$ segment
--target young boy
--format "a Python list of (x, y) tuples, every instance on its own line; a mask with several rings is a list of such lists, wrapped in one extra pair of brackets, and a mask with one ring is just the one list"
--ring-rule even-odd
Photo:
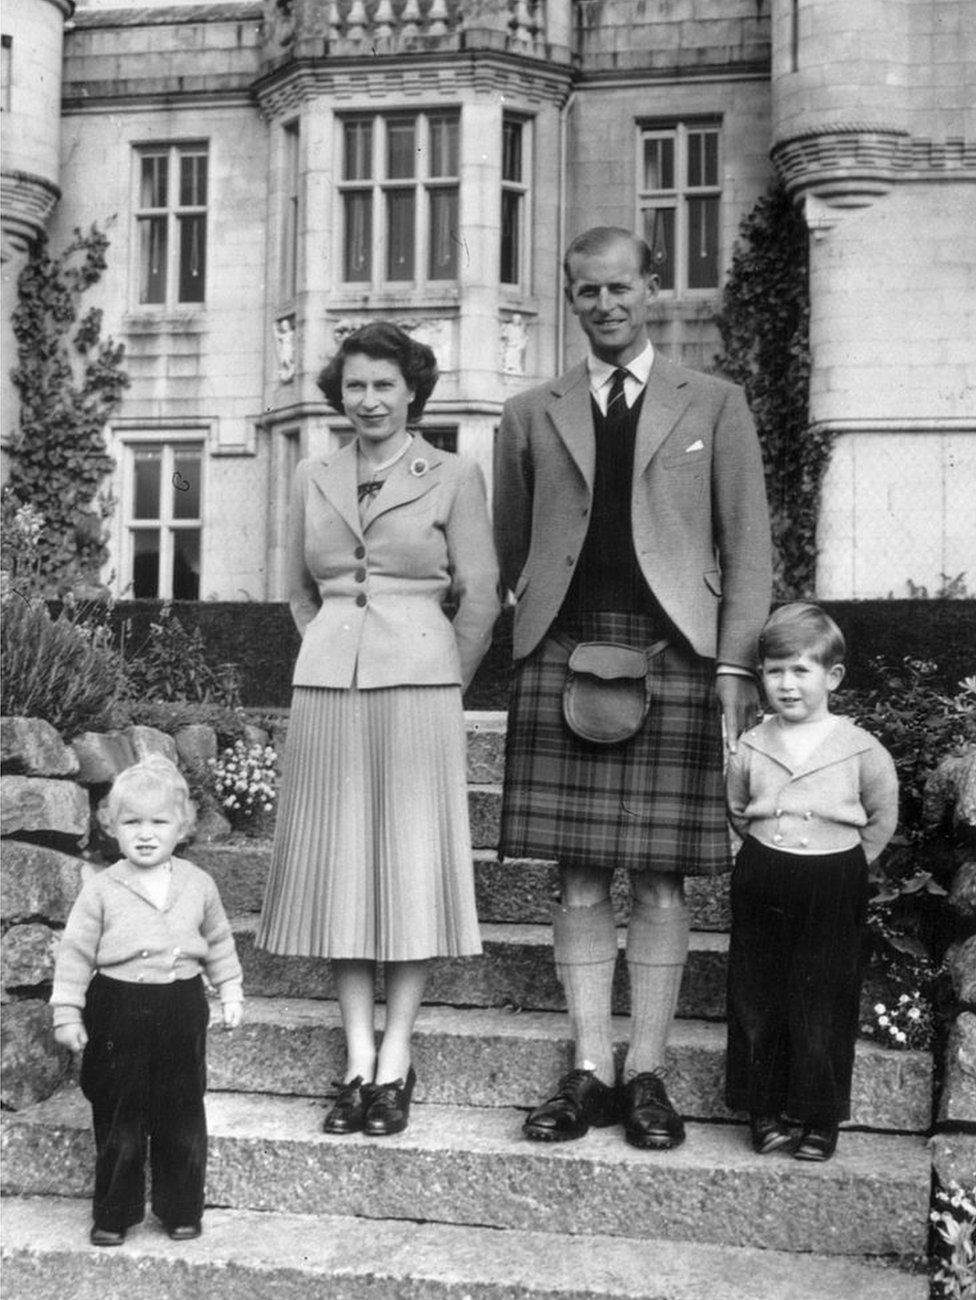
[(897, 822), (898, 792), (894, 762), (878, 741), (848, 720), (830, 714), (829, 698), (844, 676), (845, 639), (834, 621), (816, 605), (800, 602), (780, 607), (766, 622), (759, 641), (762, 682), (772, 714), (742, 736), (728, 766), (728, 799), (732, 824), (744, 840), (732, 876), (732, 931), (729, 960), (726, 1101), (732, 1109), (749, 1111), (753, 1148), (762, 1155), (793, 1145), (787, 1115), (802, 1126), (794, 1157), (811, 1161), (828, 1160), (835, 1151), (839, 1123), (848, 1118), (861, 977), (861, 944), (867, 904), (867, 864), (877, 857), (893, 834)]
[(149, 1145), (153, 1209), (175, 1241), (200, 1236), (207, 1148), (204, 1096), (206, 1081), (205, 1046), (209, 1012), (201, 971), (220, 992), (225, 1028), (236, 1028), (242, 1019), (242, 977), (231, 931), (212, 878), (172, 852), (193, 828), (194, 814), (186, 782), (172, 762), (154, 755), (118, 775), (99, 814), (103, 827), (118, 840), (124, 857), (86, 883), (72, 908), (57, 952), (52, 998), (56, 1040), (74, 1052), (82, 1052), (81, 1087), (92, 1108), (96, 1158), (91, 1244), (104, 1247), (122, 1244), (127, 1229), (144, 1218), (146, 1149)]

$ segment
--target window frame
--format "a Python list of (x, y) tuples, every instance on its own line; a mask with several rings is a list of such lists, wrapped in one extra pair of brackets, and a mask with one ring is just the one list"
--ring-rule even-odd
[[(531, 197), (529, 178), (532, 174), (532, 142), (531, 119), (523, 114), (505, 111), (502, 116), (500, 183), (499, 283), (506, 290), (522, 290), (529, 282), (530, 275), (529, 260), (529, 217)], [(517, 209), (517, 249), (514, 256), (515, 274), (511, 280), (504, 277), (505, 217), (506, 196), (514, 197)], [(506, 127), (518, 127), (520, 140), (520, 174), (518, 178), (506, 177)]]
[(296, 117), (283, 124), (281, 134), (282, 181), (280, 200), (281, 228), (278, 282), (279, 300), (292, 304), (298, 295), (301, 267), (301, 249), (300, 244), (302, 163), (301, 156), (302, 138), (300, 118)]
[[(212, 150), (207, 139), (142, 142), (133, 145), (133, 254), (132, 295), (135, 310), (155, 312), (197, 310), (205, 308), (207, 303), (208, 256), (212, 233), (211, 204)], [(183, 244), (183, 222), (203, 218), (202, 283), (199, 297), (182, 298)], [(147, 252), (142, 233), (143, 224), (152, 221), (162, 221), (165, 237), (165, 267), (162, 273), (163, 293), (161, 299), (143, 298)], [(204, 203), (184, 203), (181, 191), (183, 178), (182, 159), (203, 157), (206, 161)], [(143, 203), (144, 160), (155, 157), (166, 160), (166, 195), (163, 203)]]
[[(637, 212), (636, 227), (651, 244), (646, 225), (646, 213), (667, 210), (673, 212), (674, 246), (673, 255), (674, 281), (671, 286), (660, 285), (659, 294), (669, 300), (711, 298), (721, 290), (723, 275), (722, 253), (723, 247), (722, 201), (723, 197), (723, 156), (722, 119), (715, 116), (639, 121), (636, 144)], [(690, 272), (691, 204), (696, 200), (715, 200), (715, 283), (704, 286), (692, 286)], [(689, 140), (696, 135), (715, 139), (715, 182), (711, 184), (691, 184), (689, 180)], [(646, 186), (645, 159), (647, 141), (656, 140), (671, 140), (673, 146), (671, 186)]]
[[(458, 285), (459, 276), (458, 234), (461, 224), (461, 111), (457, 105), (421, 108), (351, 111), (336, 115), (338, 168), (336, 210), (338, 284), (347, 292), (386, 292)], [(452, 239), (452, 274), (444, 276), (434, 274), (436, 194), (453, 198)], [(405, 228), (404, 255), (409, 258), (408, 274), (392, 276), (390, 260), (395, 251), (391, 215), (392, 205), (409, 198), (410, 227)], [(411, 123), (414, 131), (411, 154), (414, 165), (411, 173), (400, 176), (391, 164), (393, 128)], [(359, 196), (362, 230), (360, 238), (365, 266), (364, 273), (352, 279), (348, 274), (356, 249), (350, 245), (350, 215), (353, 196)], [(456, 170), (441, 172), (434, 156), (433, 124), (446, 123), (454, 132), (446, 147)], [(366, 146), (359, 146), (352, 168), (347, 150), (348, 128), (360, 126)]]
[[(132, 592), (131, 598), (168, 600), (190, 598), (173, 596), (175, 533), (195, 531), (199, 540), (198, 601), (204, 588), (206, 559), (204, 547), (208, 449), (208, 430), (202, 426), (183, 431), (164, 429), (120, 430), (119, 446), (122, 464), (119, 521), (120, 534), (119, 559), (119, 588), (122, 593)], [(194, 453), (199, 456), (200, 479), (198, 512), (192, 517), (178, 518), (172, 510), (176, 488), (167, 494), (165, 485), (173, 483), (176, 458)], [(161, 450), (159, 513), (154, 517), (136, 517), (136, 461), (139, 453)], [(155, 529), (159, 534), (159, 569), (156, 595), (136, 597), (134, 593), (136, 548), (134, 538), (136, 531)]]

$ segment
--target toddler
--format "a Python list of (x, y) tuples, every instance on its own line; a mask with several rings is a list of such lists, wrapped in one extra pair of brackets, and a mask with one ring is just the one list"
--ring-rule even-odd
[(867, 732), (830, 712), (829, 698), (844, 676), (845, 639), (834, 621), (816, 605), (800, 602), (781, 607), (767, 620), (759, 640), (760, 670), (771, 715), (741, 737), (729, 761), (728, 794), (731, 822), (744, 840), (732, 875), (732, 929), (729, 958), (726, 1099), (730, 1108), (749, 1111), (753, 1148), (762, 1155), (794, 1145), (786, 1116), (802, 1125), (794, 1158), (820, 1162), (834, 1155), (840, 1121), (848, 1119), (861, 978), (861, 944), (867, 904), (867, 864), (877, 857), (895, 831), (899, 794), (894, 763), (882, 745)]
[(146, 1152), (148, 1144), (153, 1210), (175, 1241), (200, 1236), (208, 1136), (203, 1100), (206, 1083), (205, 1044), (209, 1012), (201, 971), (219, 991), (225, 1029), (237, 1028), (242, 1018), (242, 974), (229, 924), (212, 877), (172, 852), (191, 832), (195, 816), (187, 785), (174, 763), (154, 755), (120, 773), (98, 814), (103, 827), (116, 838), (124, 857), (85, 883), (70, 913), (57, 954), (51, 1002), (57, 1042), (82, 1055), (80, 1086), (92, 1109), (96, 1157), (91, 1243), (100, 1247), (122, 1244), (127, 1229), (144, 1218)]

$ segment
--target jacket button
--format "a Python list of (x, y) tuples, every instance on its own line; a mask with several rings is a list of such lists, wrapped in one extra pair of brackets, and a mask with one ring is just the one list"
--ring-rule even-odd
[(365, 594), (359, 593), (356, 598), (356, 605), (360, 607), (364, 607), (367, 603), (367, 598)]
[(366, 554), (365, 546), (360, 545), (355, 548), (354, 555), (356, 559), (363, 559)]
[(581, 511), (581, 516), (585, 518), (589, 515), (589, 511), (588, 507), (583, 507)]
[(574, 556), (567, 556), (566, 559), (567, 566), (571, 567), (574, 563)]
[(355, 571), (355, 580), (360, 583), (366, 580), (367, 573), (365, 568), (360, 568)]

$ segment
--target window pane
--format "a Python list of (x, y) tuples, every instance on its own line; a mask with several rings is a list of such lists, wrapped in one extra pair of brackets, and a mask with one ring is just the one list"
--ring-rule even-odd
[(522, 182), (522, 123), (506, 120), (503, 123), (502, 174), (503, 180)]
[(140, 303), (164, 303), (166, 295), (167, 233), (167, 220), (164, 216), (139, 219), (140, 273)]
[(164, 155), (150, 155), (142, 155), (140, 167), (140, 187), (139, 206), (143, 208), (156, 208), (165, 207), (167, 202), (168, 174), (168, 158)]
[(387, 124), (387, 178), (400, 179), (412, 177), (415, 173), (415, 143), (416, 135), (414, 119), (394, 119)]
[(644, 238), (651, 250), (654, 269), (662, 289), (673, 290), (675, 286), (674, 263), (675, 237), (675, 212), (673, 208), (645, 209), (644, 216)]
[(172, 518), (177, 519), (195, 520), (200, 518), (201, 484), (202, 458), (199, 450), (178, 448), (175, 452), (173, 462), (172, 489)]
[(431, 221), (428, 275), (430, 279), (455, 279), (457, 274), (458, 220), (458, 191), (453, 189), (438, 189), (430, 191), (430, 215)]
[(403, 190), (391, 190), (386, 192), (387, 216), (387, 279), (393, 281), (412, 280), (414, 273), (415, 194), (413, 189)]
[(344, 277), (346, 281), (368, 282), (371, 277), (372, 213), (372, 196), (370, 192), (360, 193), (347, 193), (344, 197), (345, 221), (344, 256)]
[(135, 450), (133, 457), (134, 479), (132, 518), (137, 519), (160, 519), (160, 480), (162, 461), (162, 452), (157, 449)]
[(172, 597), (176, 600), (199, 600), (200, 580), (200, 531), (196, 529), (179, 529), (173, 531), (173, 556)]
[(520, 280), (520, 228), (522, 196), (519, 192), (502, 190), (500, 270), (500, 279), (502, 283), (515, 284)]
[(372, 124), (368, 121), (351, 121), (344, 124), (344, 162), (343, 173), (344, 179), (351, 180), (369, 179), (372, 175)]
[(298, 238), (298, 215), (299, 171), (298, 167), (299, 127), (298, 122), (285, 125), (283, 138), (285, 171), (283, 190), (280, 293), (289, 299), (297, 293)]
[(207, 156), (198, 154), (183, 154), (180, 158), (180, 206), (205, 206), (207, 199)]
[(688, 138), (688, 187), (714, 186), (718, 184), (718, 136), (716, 131), (690, 132)]
[(159, 593), (160, 547), (160, 534), (158, 529), (138, 529), (131, 532), (133, 553), (132, 577), (133, 597), (139, 599), (157, 597)]
[(719, 202), (717, 198), (688, 199), (688, 288), (712, 288), (718, 286), (718, 224)]
[(179, 217), (180, 258), (178, 302), (204, 302), (206, 262), (206, 218), (203, 214)]
[(644, 143), (644, 190), (670, 190), (674, 188), (674, 140), (670, 138), (647, 138)]
[(455, 177), (458, 173), (458, 153), (459, 123), (457, 117), (430, 119), (430, 158), (429, 175), (439, 177)]

